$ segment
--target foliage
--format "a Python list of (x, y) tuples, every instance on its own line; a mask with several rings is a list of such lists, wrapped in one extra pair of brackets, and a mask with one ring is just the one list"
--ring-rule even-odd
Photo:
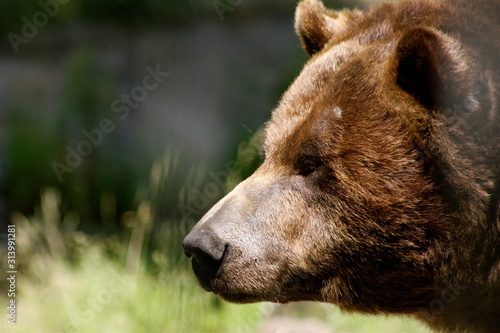
[[(7, 110), (6, 163), (6, 175), (10, 209), (26, 213), (32, 212), (33, 203), (37, 201), (37, 194), (42, 187), (55, 187), (62, 193), (62, 205), (65, 210), (75, 210), (83, 220), (82, 227), (90, 229), (100, 221), (99, 228), (116, 228), (117, 216), (124, 211), (133, 207), (137, 189), (141, 183), (147, 183), (147, 171), (142, 173), (141, 164), (129, 157), (136, 155), (122, 142), (118, 142), (116, 136), (107, 135), (98, 146), (93, 146), (90, 154), (68, 171), (62, 171), (58, 180), (54, 162), (67, 166), (67, 157), (70, 149), (76, 150), (82, 140), (87, 140), (82, 131), (92, 132), (103, 118), (109, 117), (111, 103), (117, 94), (116, 83), (113, 76), (100, 65), (91, 48), (81, 47), (69, 54), (65, 62), (66, 68), (63, 89), (60, 99), (48, 107), (40, 106), (33, 110), (31, 106), (23, 101), (18, 101)], [(102, 207), (103, 203), (108, 206)]]
[[(90, 236), (76, 230), (77, 218), (74, 214), (60, 215), (59, 210), (59, 196), (56, 190), (50, 189), (42, 193), (42, 206), (33, 218), (27, 218), (20, 214), (13, 215), (13, 222), (17, 227), (19, 269), (17, 302), (20, 313), (16, 328), (9, 327), (3, 319), (0, 323), (0, 331), (5, 332), (211, 332), (251, 332), (262, 316), (259, 310), (261, 305), (236, 306), (220, 302), (212, 295), (201, 291), (186, 264), (174, 263), (169, 253), (155, 251), (149, 256), (141, 252), (143, 241), (134, 242), (134, 234), (139, 227), (141, 233), (147, 232), (147, 228), (140, 228), (140, 224), (148, 225), (150, 219), (147, 203), (143, 203), (138, 211), (126, 214), (124, 223), (129, 226), (129, 231), (121, 236), (104, 237), (100, 236)], [(145, 270), (145, 263), (149, 260), (154, 261), (157, 269), (154, 274)]]

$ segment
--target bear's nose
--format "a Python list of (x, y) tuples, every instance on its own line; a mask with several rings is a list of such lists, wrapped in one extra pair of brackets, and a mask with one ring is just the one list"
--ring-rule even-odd
[(197, 264), (213, 277), (219, 275), (222, 271), (223, 267), (229, 260), (231, 252), (231, 248), (229, 244), (225, 243), (209, 228), (194, 228), (185, 238), (182, 244), (185, 254), (189, 257), (193, 257), (196, 263), (193, 260), (193, 265)]

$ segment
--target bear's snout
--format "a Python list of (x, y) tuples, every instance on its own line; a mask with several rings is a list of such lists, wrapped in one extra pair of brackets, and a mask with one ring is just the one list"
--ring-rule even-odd
[[(276, 181), (276, 177), (268, 176), (258, 171), (231, 191), (206, 213), (185, 238), (182, 245), (186, 255), (192, 259), (192, 268), (202, 288), (219, 295), (224, 299), (240, 303), (256, 301), (282, 299), (282, 293), (273, 286), (273, 281), (289, 278), (282, 275), (292, 255), (285, 249), (286, 243), (273, 235), (274, 216), (278, 216), (278, 211), (287, 207), (279, 197), (285, 188), (282, 182)], [(271, 207), (265, 206), (265, 202), (274, 202)]]
[(226, 264), (228, 263), (231, 256), (231, 246), (220, 239), (210, 227), (200, 227), (192, 230), (185, 238), (182, 244), (185, 254), (189, 257), (193, 257), (192, 267), (203, 286), (207, 284), (202, 282), (207, 282), (215, 278), (221, 274)]

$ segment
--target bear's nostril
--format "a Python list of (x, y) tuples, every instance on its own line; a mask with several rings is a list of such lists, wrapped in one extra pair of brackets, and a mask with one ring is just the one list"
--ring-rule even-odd
[(191, 233), (187, 235), (182, 244), (185, 253), (187, 257), (192, 257), (201, 268), (212, 277), (220, 274), (223, 262), (227, 262), (231, 253), (229, 245), (225, 243), (210, 229), (194, 229)]
[(220, 260), (219, 265), (218, 272), (217, 270), (216, 276), (218, 276), (222, 273), (224, 268), (226, 265), (230, 260), (232, 256), (232, 247), (228, 244), (226, 244), (225, 247), (222, 257)]

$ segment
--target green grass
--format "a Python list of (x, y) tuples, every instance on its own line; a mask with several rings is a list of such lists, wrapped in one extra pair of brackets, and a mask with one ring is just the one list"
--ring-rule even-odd
[[(110, 261), (94, 250), (90, 250), (88, 257), (84, 259), (77, 269), (70, 269), (66, 267), (53, 267), (50, 279), (41, 283), (23, 280), (19, 282), (23, 292), (19, 300), (19, 323), (15, 330), (6, 330), (14, 332), (230, 332), (235, 323), (247, 323), (255, 325), (260, 318), (253, 318), (258, 312), (258, 305), (239, 307), (233, 305), (218, 303), (212, 295), (202, 293), (198, 288), (193, 278), (184, 270), (173, 270), (161, 278), (154, 278), (142, 273), (136, 278), (126, 275), (119, 265)], [(251, 331), (251, 326), (241, 331)]]
[[(18, 274), (17, 289), (18, 318), (16, 327), (9, 326), (4, 319), (0, 323), (0, 332), (238, 332), (252, 332), (261, 319), (260, 304), (239, 306), (222, 302), (212, 295), (204, 292), (198, 287), (193, 274), (183, 265), (171, 265), (166, 256), (153, 252), (154, 256), (160, 267), (159, 272), (153, 275), (145, 271), (144, 264), (140, 265), (138, 272), (127, 272), (126, 264), (109, 253), (117, 240), (91, 238), (77, 231), (72, 238), (75, 255), (75, 262), (69, 262), (57, 255), (52, 255), (44, 251), (20, 250), (24, 258), (22, 262), (24, 272)], [(18, 238), (30, 234), (23, 229), (34, 228), (30, 221), (18, 219)], [(123, 252), (123, 246), (118, 245), (118, 252)], [(0, 299), (3, 307), (5, 299)], [(29, 253), (29, 259), (25, 257)]]
[[(59, 211), (59, 197), (55, 190), (46, 190), (42, 196), (42, 205), (33, 218), (27, 218), (19, 214), (13, 215), (13, 221), (16, 225), (18, 266), (17, 287), (17, 323), (15, 327), (7, 324), (6, 316), (2, 314), (0, 332), (27, 332), (31, 333), (60, 332), (190, 332), (258, 332), (268, 317), (315, 318), (325, 324), (332, 332), (355, 332), (414, 333), (427, 331), (416, 323), (406, 319), (344, 315), (335, 306), (315, 303), (298, 303), (277, 306), (266, 303), (245, 305), (229, 304), (202, 290), (197, 284), (188, 262), (176, 248), (180, 246), (182, 231), (165, 228), (161, 239), (169, 244), (148, 254), (143, 249), (150, 219), (149, 206), (147, 202), (140, 205), (137, 212), (130, 212), (125, 215), (125, 225), (129, 226), (129, 232), (121, 236), (91, 236), (75, 230), (79, 220), (75, 214), (61, 215)], [(7, 302), (5, 288), (0, 283), (0, 308), (5, 309)]]
[[(22, 292), (18, 299), (18, 324), (14, 329), (2, 321), (0, 326), (2, 332), (208, 332), (256, 332), (261, 323), (269, 313), (271, 306), (267, 304), (237, 305), (226, 303), (203, 291), (198, 287), (191, 272), (184, 269), (172, 269), (155, 278), (141, 271), (137, 278), (126, 275), (122, 266), (106, 257), (99, 246), (91, 245), (77, 268), (52, 261), (50, 258), (37, 258), (39, 266), (44, 266), (44, 277), (30, 278), (21, 276), (18, 287)], [(321, 319), (328, 323), (333, 332), (426, 332), (413, 323), (399, 319), (389, 319), (381, 317), (345, 316), (332, 306), (313, 304), (307, 304), (310, 310), (301, 312)]]

